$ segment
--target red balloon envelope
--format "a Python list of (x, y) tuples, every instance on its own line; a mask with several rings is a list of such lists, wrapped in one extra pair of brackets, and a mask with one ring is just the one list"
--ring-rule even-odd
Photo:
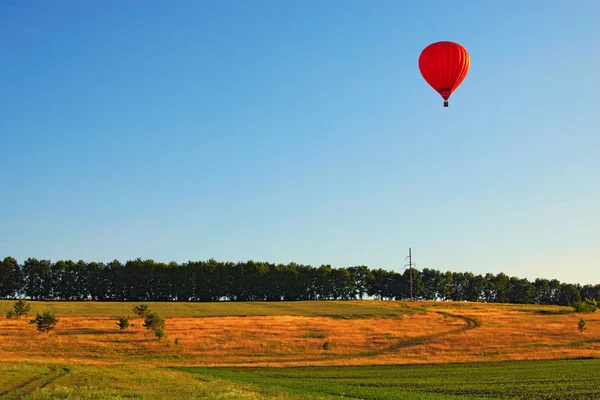
[(448, 99), (454, 91), (462, 82), (465, 78), (470, 68), (470, 58), (469, 54), (465, 48), (457, 43), (446, 41), (442, 41), (428, 45), (422, 52), (419, 58), (419, 68), (422, 75), (429, 85), (441, 95), (444, 100), (444, 106), (448, 107)]

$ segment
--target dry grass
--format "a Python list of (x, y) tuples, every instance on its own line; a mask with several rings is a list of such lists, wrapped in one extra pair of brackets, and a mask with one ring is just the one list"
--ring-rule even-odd
[[(387, 315), (392, 310), (406, 310), (407, 304), (396, 302), (377, 302), (381, 311), (371, 318), (350, 318), (291, 315), (232, 317), (175, 317), (166, 319), (168, 338), (160, 341), (142, 327), (140, 319), (132, 320), (136, 326), (120, 332), (113, 317), (61, 317), (55, 331), (49, 334), (38, 333), (25, 319), (15, 320), (0, 319), (0, 361), (32, 361), (106, 365), (117, 364), (204, 366), (241, 365), (266, 366), (396, 364), (585, 357), (600, 357), (600, 313), (583, 315), (589, 329), (582, 333), (576, 327), (581, 314), (567, 313), (567, 308), (553, 307), (419, 302), (408, 305), (424, 312)], [(327, 341), (328, 349), (322, 347)]]

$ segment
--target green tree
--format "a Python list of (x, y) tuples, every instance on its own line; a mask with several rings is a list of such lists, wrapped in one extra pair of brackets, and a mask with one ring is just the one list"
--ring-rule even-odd
[(587, 298), (583, 300), (585, 301), (579, 301), (572, 304), (570, 305), (574, 308), (575, 312), (582, 313), (594, 313), (597, 309), (597, 301), (594, 299), (587, 299)]
[(577, 302), (581, 301), (581, 296), (579, 290), (576, 285), (563, 283), (560, 287), (558, 299), (558, 304), (564, 306), (568, 306)]
[(9, 257), (5, 257), (4, 260), (0, 261), (0, 298), (12, 298), (20, 288), (21, 284), (21, 274), (20, 267), (15, 258)]
[(485, 297), (486, 289), (488, 282), (482, 275), (476, 275), (470, 274), (469, 278), (465, 292), (465, 296), (467, 301), (476, 302), (484, 301)]
[(28, 296), (33, 299), (49, 299), (52, 295), (52, 287), (55, 283), (52, 278), (51, 263), (49, 260), (38, 260), (34, 258), (28, 258), (23, 265), (22, 269), (25, 281), (24, 291), (26, 296)]
[(162, 338), (166, 336), (164, 332), (165, 328), (165, 320), (156, 313), (150, 312), (145, 317), (143, 325), (145, 328), (154, 332), (156, 337), (160, 340)]
[(441, 286), (442, 292), (441, 290), (441, 294), (444, 300), (452, 300), (454, 295), (454, 287), (453, 283), (454, 277), (453, 273), (450, 271), (446, 271), (443, 275)]
[(118, 322), (116, 323), (118, 327), (119, 325), (120, 330), (124, 330), (128, 328), (130, 326), (128, 317), (120, 317)]
[(150, 330), (154, 330), (158, 328), (165, 328), (165, 320), (157, 314), (153, 312), (150, 312), (145, 316), (143, 325), (146, 329)]
[(99, 271), (103, 280), (106, 281), (108, 295), (107, 298), (111, 300), (123, 300), (127, 298), (125, 279), (126, 272), (122, 263), (115, 259), (105, 265), (107, 266)]
[(189, 301), (194, 297), (196, 278), (194, 269), (189, 264), (182, 264), (170, 263), (171, 269), (172, 292), (174, 299), (178, 301)]
[(19, 318), (23, 316), (27, 316), (29, 312), (31, 307), (29, 303), (26, 302), (22, 299), (19, 300), (13, 304), (13, 310), (11, 310), (6, 314), (7, 318)]
[(72, 263), (69, 268), (74, 278), (75, 289), (73, 292), (73, 299), (78, 300), (82, 300), (86, 299), (90, 297), (90, 292), (88, 288), (88, 269), (85, 261), (80, 260), (76, 263)]
[(433, 269), (424, 268), (421, 274), (422, 279), (423, 283), (423, 292), (422, 297), (427, 300), (434, 300), (442, 298), (444, 276), (441, 272)]
[(419, 299), (422, 295), (424, 287), (420, 272), (414, 268), (404, 269), (402, 274), (398, 273), (394, 273), (393, 286), (394, 294), (394, 298), (398, 300), (403, 299), (411, 299), (410, 295), (411, 293), (411, 270), (412, 272), (412, 299)]
[(29, 321), (30, 324), (36, 324), (37, 329), (38, 331), (47, 333), (54, 329), (59, 320), (55, 315), (55, 314), (49, 311), (45, 311), (40, 314), (36, 314), (36, 318)]
[(67, 261), (59, 260), (51, 264), (51, 279), (53, 283), (51, 291), (51, 298), (57, 299), (72, 300), (76, 289), (75, 280), (72, 270), (73, 261)]
[(549, 281), (550, 295), (550, 304), (559, 304), (560, 300), (559, 299), (561, 284), (557, 279), (553, 279)]
[(582, 318), (581, 317), (578, 323), (578, 329), (582, 332), (587, 329), (586, 326), (586, 321)]
[(106, 277), (107, 276), (106, 272), (107, 266), (103, 263), (91, 262), (85, 264), (87, 281), (86, 283), (87, 291), (90, 295), (92, 300), (107, 300), (110, 298), (109, 281)]
[(380, 300), (385, 299), (389, 299), (394, 297), (394, 286), (395, 274), (394, 272), (381, 269), (377, 269), (372, 272), (372, 278), (369, 282), (368, 287), (368, 294), (377, 298)]
[(550, 304), (551, 301), (550, 282), (548, 279), (537, 278), (534, 282), (534, 286), (533, 301), (536, 304)]
[(509, 302), (508, 293), (508, 288), (510, 279), (507, 275), (503, 273), (499, 273), (499, 274), (493, 277), (492, 286), (494, 290), (495, 294), (494, 298), (494, 302), (505, 303)]
[(335, 299), (342, 299), (346, 300), (348, 299), (355, 298), (355, 283), (350, 273), (347, 269), (343, 268), (337, 268), (331, 270), (330, 276), (332, 292), (332, 297)]
[(483, 300), (488, 303), (494, 302), (496, 294), (495, 286), (494, 285), (495, 277), (494, 275), (490, 273), (486, 273), (485, 277), (484, 278), (486, 282), (484, 287), (483, 294)]
[(596, 299), (600, 299), (600, 284), (593, 285), (589, 284), (584, 286), (583, 286), (580, 291), (581, 295), (583, 298)]
[(466, 293), (469, 281), (469, 280), (472, 275), (471, 273), (453, 272), (452, 275), (452, 295), (451, 299), (454, 301), (466, 301)]
[[(414, 268), (412, 268), (413, 293), (413, 297), (416, 299), (423, 299), (424, 284), (422, 280), (422, 275), (420, 271)], [(410, 269), (406, 271), (409, 271), (408, 276), (410, 279)]]
[(520, 279), (516, 277), (511, 277), (508, 282), (507, 289), (506, 293), (508, 302), (516, 304), (528, 304), (533, 303), (534, 294), (535, 288), (533, 284), (526, 279)]
[(133, 307), (132, 311), (141, 318), (144, 319), (150, 311), (149, 306), (146, 304), (140, 304)]
[(126, 262), (123, 268), (124, 288), (124, 295), (127, 300), (140, 301), (146, 301), (151, 300), (151, 296), (148, 294), (152, 292), (151, 284), (152, 285), (151, 271), (154, 261), (150, 259), (144, 260), (138, 258), (135, 260), (130, 260)]
[(355, 296), (362, 300), (364, 296), (368, 293), (368, 283), (371, 278), (372, 280), (372, 273), (367, 266), (361, 265), (363, 266), (354, 266), (347, 269), (351, 276), (354, 283), (355, 291)]
[(331, 278), (332, 270), (331, 265), (321, 265), (317, 270), (317, 275), (316, 288), (319, 299), (331, 299), (333, 296), (333, 283)]
[(165, 333), (163, 328), (158, 328), (154, 330), (155, 335), (159, 340), (166, 337), (166, 333)]
[(267, 299), (271, 301), (288, 300), (296, 300), (302, 297), (303, 293), (299, 288), (303, 286), (301, 281), (299, 272), (295, 264), (291, 264), (287, 265), (283, 264), (279, 264), (270, 266), (269, 277), (270, 285)]

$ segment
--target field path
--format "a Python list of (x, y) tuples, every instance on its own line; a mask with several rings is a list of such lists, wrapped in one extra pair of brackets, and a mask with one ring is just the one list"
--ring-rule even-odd
[(52, 368), (51, 370), (44, 374), (32, 378), (24, 382), (3, 390), (0, 394), (0, 399), (5, 400), (18, 400), (32, 393), (36, 390), (44, 387), (69, 373), (68, 369), (64, 368)]
[[(341, 354), (334, 356), (338, 360), (354, 360), (380, 357), (386, 354), (395, 353), (403, 349), (421, 345), (425, 345), (438, 339), (458, 334), (481, 327), (481, 323), (480, 318), (440, 311), (427, 311), (437, 314), (442, 315), (446, 318), (451, 318), (465, 321), (464, 325), (452, 330), (415, 337), (401, 339), (381, 349), (365, 351), (357, 353)], [(322, 361), (322, 358), (313, 358), (309, 361)]]
[(450, 331), (427, 335), (415, 338), (404, 339), (372, 355), (374, 355), (389, 352), (393, 352), (400, 349), (418, 345), (422, 345), (435, 339), (477, 328), (481, 325), (480, 321), (476, 318), (455, 314), (451, 314), (439, 311), (436, 311), (437, 314), (444, 315), (451, 318), (461, 319), (467, 323), (464, 326)]

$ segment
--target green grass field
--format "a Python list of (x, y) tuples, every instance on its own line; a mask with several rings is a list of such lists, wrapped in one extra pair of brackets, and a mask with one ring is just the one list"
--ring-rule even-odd
[(137, 365), (133, 366), (104, 366), (47, 364), (22, 362), (20, 363), (0, 362), (0, 400), (15, 399), (33, 400), (68, 399), (170, 399), (175, 400), (198, 399), (266, 399), (271, 397), (256, 393), (247, 384), (230, 382), (225, 380), (199, 378), (188, 373), (162, 368), (145, 367)]
[(252, 384), (268, 394), (287, 393), (300, 395), (304, 398), (354, 398), (378, 400), (413, 399), (577, 399), (600, 399), (600, 385), (597, 380), (600, 373), (600, 359), (586, 360), (522, 361), (511, 361), (495, 363), (472, 363), (427, 365), (344, 367), (274, 368), (195, 368), (181, 369), (202, 377), (211, 376), (239, 383)]
[(471, 363), (424, 365), (346, 367), (243, 368), (148, 368), (136, 366), (100, 366), (16, 363), (0, 363), (0, 399), (163, 399), (279, 399), (283, 400), (316, 399), (363, 399), (367, 400), (426, 399), (596, 399), (600, 398), (600, 387), (597, 380), (600, 369), (600, 359), (585, 360), (513, 361), (493, 363)]
[[(56, 301), (30, 301), (31, 307), (30, 316), (47, 309), (61, 316), (78, 316), (117, 317), (123, 315), (133, 315), (132, 308), (137, 304), (148, 304), (150, 308), (162, 316), (168, 318), (178, 317), (182, 318), (234, 316), (271, 316), (284, 315), (307, 316), (339, 316), (362, 315), (386, 315), (390, 316), (422, 311), (422, 307), (414, 306), (408, 307), (406, 303), (369, 301), (309, 301), (287, 302), (215, 302), (211, 303), (191, 302), (126, 302)], [(0, 317), (4, 316), (13, 306), (14, 300), (0, 300)]]

